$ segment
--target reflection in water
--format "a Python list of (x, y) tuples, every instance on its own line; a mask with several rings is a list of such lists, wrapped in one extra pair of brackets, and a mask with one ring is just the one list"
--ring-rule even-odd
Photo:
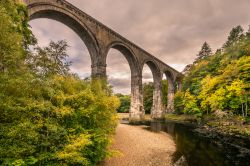
[(231, 166), (235, 165), (242, 166), (250, 166), (250, 156), (249, 149), (245, 149), (241, 147), (230, 144), (223, 143), (218, 140), (215, 140), (201, 135), (194, 131), (194, 127), (178, 123), (170, 122), (151, 122), (150, 126), (152, 131), (158, 132), (159, 131), (164, 131), (168, 133), (172, 136), (175, 141), (177, 149), (174, 156), (173, 160), (175, 162), (183, 156), (184, 156), (189, 166)]

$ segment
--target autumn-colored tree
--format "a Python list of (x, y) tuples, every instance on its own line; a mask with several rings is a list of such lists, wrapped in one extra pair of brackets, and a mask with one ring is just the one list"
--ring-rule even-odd
[(0, 3), (0, 96), (0, 165), (68, 165), (94, 165), (110, 154), (107, 148), (110, 142), (110, 138), (114, 131), (117, 123), (116, 110), (119, 105), (118, 99), (110, 94), (110, 90), (103, 80), (85, 81), (72, 74), (68, 74), (67, 54), (66, 53), (67, 43), (63, 41), (55, 42), (44, 48), (39, 48), (37, 53), (31, 52), (28, 47), (33, 36), (28, 28), (27, 20), (29, 20), (25, 6), (12, 0), (1, 0)]
[(183, 103), (183, 112), (189, 114), (195, 114), (195, 112), (205, 113), (208, 114), (218, 110), (223, 111), (231, 112), (236, 115), (241, 115), (245, 117), (249, 115), (249, 106), (250, 74), (250, 39), (247, 34), (245, 36), (241, 27), (242, 26), (237, 26), (231, 31), (227, 41), (222, 50), (216, 51), (214, 55), (204, 56), (207, 58), (201, 58), (190, 67), (184, 78), (182, 95), (178, 93), (175, 98), (176, 107), (178, 112), (182, 112), (177, 108), (181, 108)]

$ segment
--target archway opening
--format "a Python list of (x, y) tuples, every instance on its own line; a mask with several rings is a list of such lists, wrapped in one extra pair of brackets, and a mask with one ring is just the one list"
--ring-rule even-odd
[(162, 79), (162, 88), (163, 102), (162, 100), (164, 109), (168, 108), (167, 107), (168, 101), (168, 83), (169, 85), (168, 80), (164, 72)]
[[(165, 71), (165, 73), (164, 74), (166, 79), (163, 80), (166, 80), (165, 84), (167, 84), (167, 90), (166, 95), (167, 93), (167, 97), (164, 98), (165, 102), (164, 101), (165, 105), (166, 112), (173, 112), (174, 110), (174, 95), (176, 87), (175, 85), (174, 78), (171, 72), (169, 71)], [(166, 88), (165, 90), (166, 91)]]
[(148, 83), (144, 84), (143, 93), (143, 97), (145, 113), (147, 114), (151, 114), (151, 118), (158, 119), (163, 117), (162, 97), (162, 81), (160, 69), (157, 66), (153, 61), (147, 61), (144, 65), (143, 69), (143, 73), (147, 73), (147, 76), (150, 72), (150, 79), (148, 79)]
[(139, 117), (140, 107), (141, 109), (140, 100), (140, 96), (141, 98), (139, 91), (141, 87), (139, 87), (140, 85), (140, 76), (137, 68), (138, 66), (136, 58), (132, 51), (126, 46), (120, 43), (112, 43), (108, 48), (107, 56), (106, 58), (108, 79), (111, 85), (112, 87), (113, 85), (114, 94), (116, 94), (118, 98), (120, 98), (121, 103), (121, 107), (124, 107), (118, 109), (118, 112), (127, 113), (125, 116), (128, 117), (134, 117), (138, 115)]
[(107, 73), (108, 81), (112, 87), (113, 89), (113, 93), (115, 94), (130, 95), (131, 93), (131, 72), (130, 67), (126, 59), (122, 53), (116, 49), (113, 48), (112, 47), (108, 53), (107, 60)]
[(116, 49), (112, 48), (111, 48), (107, 56), (107, 73), (108, 81), (112, 88), (113, 92), (113, 94), (119, 98), (120, 102), (120, 106), (117, 110), (120, 116), (128, 118), (129, 116), (130, 109), (131, 103), (131, 71), (128, 62), (122, 53)]
[[(84, 43), (82, 39), (70, 28), (64, 24), (60, 22), (50, 19), (42, 18), (38, 18), (40, 19), (35, 19), (30, 21), (29, 23), (32, 28), (32, 31), (35, 36), (38, 40), (38, 45), (42, 47), (47, 46), (50, 42), (51, 41), (55, 41), (64, 40), (68, 43), (69, 47), (67, 50), (67, 53), (69, 56), (67, 60), (73, 64), (70, 67), (71, 72), (76, 73), (81, 79), (89, 78), (91, 74), (91, 60), (89, 52), (87, 47)], [(47, 28), (49, 27), (54, 27), (52, 28)]]
[(143, 103), (144, 109), (146, 116), (151, 113), (153, 105), (153, 96), (155, 87), (154, 82), (153, 75), (151, 70), (148, 64), (149, 63), (145, 63), (143, 67), (142, 74), (143, 93)]

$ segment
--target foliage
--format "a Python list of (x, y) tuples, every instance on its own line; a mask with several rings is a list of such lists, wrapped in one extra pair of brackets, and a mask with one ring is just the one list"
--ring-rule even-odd
[(189, 93), (191, 92), (187, 91), (186, 91), (184, 95), (184, 99), (183, 101), (184, 107), (183, 112), (187, 114), (191, 114), (199, 116), (197, 117), (201, 116), (201, 111), (197, 105), (197, 100), (195, 96)]
[(247, 34), (243, 34), (243, 30), (239, 25), (238, 27), (233, 28), (223, 49), (220, 49), (214, 54), (195, 62), (193, 65), (189, 65), (189, 69), (184, 79), (182, 93), (177, 93), (175, 97), (175, 108), (177, 112), (181, 112), (182, 106), (184, 114), (208, 114), (217, 111), (223, 111), (229, 113), (231, 113), (245, 117), (249, 115), (249, 111), (248, 107), (249, 103), (250, 71), (250, 40), (249, 31)]
[(118, 113), (129, 113), (130, 107), (130, 102), (131, 98), (130, 95), (117, 94), (115, 95), (119, 98), (120, 102), (120, 106), (117, 110)]
[(24, 58), (24, 54), (22, 46), (22, 35), (18, 30), (17, 26), (21, 26), (22, 24), (21, 19), (21, 15), (20, 17), (17, 8), (19, 7), (12, 1), (0, 1), (0, 56), (0, 72), (11, 72), (9, 71), (15, 72), (16, 66), (19, 66), (20, 70), (21, 69), (22, 61)]
[(244, 35), (243, 33), (244, 31), (242, 27), (241, 26), (238, 26), (234, 27), (231, 31), (229, 37), (228, 35), (228, 40), (224, 43), (223, 47), (225, 48), (229, 47), (237, 42), (239, 42), (243, 37), (244, 39)]
[(212, 51), (210, 47), (207, 42), (203, 42), (205, 43), (203, 44), (201, 49), (198, 54), (196, 60), (196, 62), (200, 60), (204, 59), (210, 56), (211, 54), (212, 56)]
[[(7, 165), (11, 165), (18, 160), (22, 160), (26, 165), (31, 157), (38, 163), (45, 165), (59, 165), (64, 163), (73, 164), (86, 164), (91, 165), (105, 158), (108, 154), (106, 147), (110, 142), (109, 135), (113, 133), (116, 125), (116, 121), (115, 110), (118, 106), (118, 100), (112, 96), (108, 96), (102, 91), (98, 92), (98, 95), (91, 90), (94, 85), (90, 85), (79, 79), (72, 77), (55, 76), (46, 80), (36, 81), (24, 78), (14, 79), (9, 79), (9, 85), (4, 89), (5, 93), (1, 93), (2, 96), (0, 106), (2, 108), (0, 117), (1, 127), (0, 154), (1, 158), (0, 162)], [(17, 87), (14, 81), (18, 81), (21, 85)], [(15, 88), (15, 93), (12, 92)]]
[[(31, 44), (32, 35), (27, 25), (27, 14), (21, 14), (26, 12), (25, 7), (13, 1), (7, 0), (2, 0), (0, 4), (0, 65), (1, 69), (0, 74), (0, 165), (94, 165), (99, 161), (103, 159), (111, 153), (106, 149), (110, 142), (110, 137), (114, 132), (117, 123), (117, 119), (115, 111), (119, 105), (118, 99), (110, 94), (109, 86), (104, 82), (100, 80), (84, 81), (68, 71), (68, 65), (66, 61), (67, 55), (66, 53), (67, 43), (62, 41), (56, 43), (52, 42), (48, 47), (42, 48), (37, 47), (37, 52), (29, 52), (28, 45)], [(42, 60), (46, 60), (45, 64)]]
[(183, 103), (184, 99), (184, 95), (183, 92), (178, 91), (178, 93), (177, 91), (174, 97), (174, 106), (175, 112), (179, 114), (183, 113), (184, 107), (184, 101)]
[(66, 50), (68, 46), (66, 41), (61, 41), (55, 42), (51, 41), (48, 47), (40, 48), (42, 47), (37, 46), (34, 48), (35, 52), (31, 54), (27, 61), (28, 64), (32, 71), (34, 71), (36, 75), (37, 74), (45, 77), (51, 75), (59, 74), (60, 75), (67, 75), (69, 74), (69, 70), (70, 62), (67, 61), (68, 56), (66, 52)]
[(151, 113), (151, 109), (153, 104), (153, 98), (154, 84), (151, 82), (147, 83), (144, 83), (143, 86), (143, 99), (144, 109), (146, 114), (150, 114)]
[[(153, 104), (153, 97), (154, 87), (154, 83), (152, 82), (148, 82), (150, 83), (144, 83), (143, 86), (143, 99), (144, 109), (146, 114), (150, 114), (151, 113), (151, 109)], [(168, 98), (168, 82), (167, 80), (163, 80), (162, 83), (162, 91), (163, 105), (166, 106), (167, 106)]]
[(168, 100), (168, 87), (169, 89), (168, 84), (168, 80), (162, 80), (162, 91), (163, 105), (166, 106), (167, 106)]

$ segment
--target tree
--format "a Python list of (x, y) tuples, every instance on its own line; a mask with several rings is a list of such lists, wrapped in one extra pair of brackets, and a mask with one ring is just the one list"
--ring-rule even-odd
[(247, 104), (246, 96), (246, 92), (244, 88), (244, 82), (242, 80), (236, 79), (232, 82), (232, 84), (231, 85), (226, 87), (228, 92), (227, 97), (229, 102), (229, 106), (232, 110), (233, 111), (237, 111), (234, 113), (238, 113), (239, 108), (241, 108), (241, 112), (243, 117), (245, 117), (247, 114), (247, 110), (245, 110), (244, 105), (245, 104)]
[(130, 95), (117, 94), (114, 96), (117, 96), (120, 100), (120, 106), (117, 110), (118, 113), (128, 113), (130, 109), (130, 102), (131, 98)]
[(218, 110), (223, 111), (227, 106), (227, 104), (228, 100), (226, 96), (228, 92), (226, 88), (220, 87), (220, 88), (213, 92), (209, 98), (208, 99), (210, 106), (212, 111), (216, 111)]
[(183, 92), (178, 91), (175, 95), (174, 98), (174, 106), (175, 112), (179, 114), (183, 113), (184, 107), (184, 102), (183, 104), (184, 100), (184, 96)]
[(187, 114), (195, 115), (195, 116), (199, 117), (203, 114), (202, 113), (200, 109), (197, 105), (197, 101), (196, 97), (189, 92), (189, 90), (187, 90), (184, 94), (184, 98), (183, 102), (184, 104), (184, 108), (183, 112)]
[(200, 60), (204, 59), (212, 55), (212, 51), (210, 47), (207, 42), (203, 42), (205, 43), (203, 44), (201, 49), (197, 55), (197, 57), (195, 61), (196, 62)]
[(69, 71), (70, 62), (68, 62), (68, 56), (65, 50), (69, 47), (68, 46), (67, 42), (63, 40), (56, 42), (51, 41), (49, 45), (49, 46), (42, 48), (38, 46), (35, 47), (35, 53), (31, 53), (31, 55), (27, 60), (28, 63), (31, 69), (37, 73), (35, 74), (39, 74), (43, 76), (55, 75), (56, 74), (62, 75), (66, 75), (70, 74)]
[(6, 1), (0, 1), (0, 72), (3, 73), (16, 73), (18, 68), (20, 72), (23, 68), (23, 61), (25, 57), (22, 45), (23, 41), (23, 37), (22, 33), (19, 32), (17, 27), (22, 26), (22, 19), (23, 19), (22, 15), (18, 14), (22, 12), (17, 10), (19, 6), (13, 1), (8, 1), (4, 0)]
[(167, 106), (168, 100), (168, 80), (162, 80), (162, 91), (163, 105), (166, 106)]
[(106, 89), (100, 88), (102, 84), (100, 80), (90, 82), (81, 80), (72, 74), (68, 74), (69, 65), (66, 60), (66, 50), (67, 46), (66, 42), (51, 42), (50, 46), (43, 48), (39, 48), (37, 53), (28, 52), (28, 40), (31, 34), (24, 30), (27, 26), (27, 15), (21, 13), (26, 13), (26, 8), (12, 0), (1, 0), (0, 3), (0, 96), (0, 165), (95, 165), (100, 161), (110, 154), (107, 148), (111, 141), (110, 136), (114, 133), (117, 122), (116, 110), (119, 104), (118, 99), (108, 93)]
[(187, 75), (192, 68), (193, 66), (193, 64), (190, 64), (186, 65), (182, 72), (184, 75)]
[(249, 40), (250, 38), (250, 24), (248, 27), (248, 31), (246, 32), (246, 36)]
[(154, 84), (151, 82), (147, 83), (144, 83), (143, 86), (143, 99), (144, 109), (146, 114), (150, 114), (153, 102), (153, 98)]
[(242, 39), (244, 38), (244, 36), (243, 32), (244, 32), (243, 28), (239, 25), (235, 27), (230, 31), (230, 33), (226, 42), (224, 43), (223, 48), (226, 48), (238, 42)]

